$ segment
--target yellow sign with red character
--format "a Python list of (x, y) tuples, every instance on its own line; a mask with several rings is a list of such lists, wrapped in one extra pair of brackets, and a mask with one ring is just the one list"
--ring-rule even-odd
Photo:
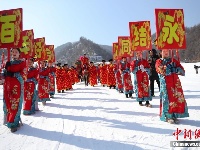
[(130, 57), (134, 54), (133, 53), (131, 50), (130, 45), (131, 47), (130, 41), (130, 37), (128, 36), (119, 36), (118, 39), (118, 47), (119, 51), (118, 55), (118, 59), (121, 59), (123, 57)]
[(34, 49), (34, 34), (33, 30), (23, 30), (21, 34), (23, 42), (23, 47), (20, 49), (21, 51), (20, 57), (24, 58), (28, 58), (33, 57), (35, 56)]
[(151, 21), (140, 21), (138, 22), (129, 22), (130, 37), (131, 45), (131, 50), (133, 51), (148, 50), (152, 49), (151, 35), (150, 22)]
[(55, 58), (54, 45), (47, 45), (45, 46), (46, 50), (46, 61), (47, 59), (49, 63), (54, 63), (55, 62)]
[(185, 26), (184, 28), (184, 16), (183, 9), (155, 9), (156, 21), (156, 25), (157, 43), (157, 48), (160, 49), (186, 49)]
[(113, 60), (117, 60), (118, 59), (118, 55), (119, 51), (118, 48), (118, 43), (116, 42), (117, 43), (113, 43)]
[(34, 39), (34, 44), (35, 54), (37, 58), (37, 59), (43, 61), (41, 60), (46, 60), (46, 56), (45, 45), (45, 38), (43, 37), (44, 38), (40, 38)]
[(15, 9), (0, 11), (0, 48), (20, 48), (22, 45), (22, 39), (21, 35), (22, 29), (22, 8), (17, 8), (19, 9)]

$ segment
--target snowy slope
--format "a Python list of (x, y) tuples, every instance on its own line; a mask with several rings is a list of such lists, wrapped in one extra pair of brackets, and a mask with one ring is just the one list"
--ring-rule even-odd
[[(157, 85), (156, 88), (156, 96), (151, 103), (154, 108), (148, 108), (139, 106), (135, 99), (126, 99), (124, 95), (117, 92), (113, 89), (109, 89), (106, 87), (96, 86), (98, 87), (86, 87), (81, 83), (74, 86), (74, 90), (63, 93), (57, 93), (54, 99), (44, 107), (40, 104), (39, 106), (41, 110), (34, 115), (30, 116), (26, 116), (22, 115), (22, 120), (24, 124), (16, 133), (12, 133), (2, 124), (2, 120), (0, 120), (0, 149), (3, 150), (71, 150), (83, 149), (104, 150), (114, 150), (165, 149), (170, 149), (170, 141), (176, 141), (176, 138), (171, 134), (178, 128), (182, 130), (186, 129), (194, 132), (196, 129), (200, 129), (200, 74), (195, 74), (194, 65), (195, 64), (187, 63), (182, 65), (186, 68), (186, 77), (180, 77), (189, 109), (190, 117), (186, 118), (180, 119), (181, 123), (178, 125), (172, 125), (159, 120), (159, 95)], [(2, 96), (2, 87), (1, 85), (0, 100), (0, 108), (3, 107)], [(184, 140), (182, 132), (179, 137), (179, 140)], [(2, 108), (0, 114), (0, 118), (4, 118)], [(195, 138), (192, 134), (192, 140), (200, 140)]]

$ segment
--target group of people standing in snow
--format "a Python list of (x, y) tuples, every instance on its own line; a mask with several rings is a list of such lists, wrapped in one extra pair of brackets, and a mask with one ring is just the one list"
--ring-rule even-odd
[[(160, 92), (160, 119), (169, 123), (178, 123), (179, 121), (177, 118), (189, 116), (188, 110), (181, 85), (178, 75), (185, 75), (185, 71), (178, 60), (169, 57), (169, 50), (162, 50), (162, 55), (160, 58), (157, 54), (155, 49), (150, 51), (149, 60), (143, 59), (140, 51), (136, 52), (136, 59), (129, 62), (124, 56), (121, 61), (115, 62), (111, 59), (109, 60), (109, 64), (104, 63), (107, 61), (102, 60), (102, 64), (95, 66), (93, 62), (89, 62), (89, 60), (86, 56), (86, 54), (80, 58), (81, 64), (82, 77), (85, 81), (85, 87), (89, 84), (93, 87), (98, 84), (98, 79), (103, 87), (114, 88), (121, 93), (125, 94), (126, 98), (133, 98), (133, 93), (135, 93), (138, 102), (140, 106), (152, 107), (150, 102), (154, 96), (154, 81), (157, 82)], [(4, 93), (3, 97), (4, 123), (7, 127), (11, 129), (11, 132), (15, 132), (21, 124), (20, 122), (21, 116), (20, 118), (22, 106), (23, 108), (23, 115), (29, 115), (34, 114), (38, 109), (37, 103), (41, 101), (44, 106), (48, 100), (54, 97), (55, 91), (55, 80), (56, 78), (57, 92), (59, 93), (63, 93), (67, 90), (71, 90), (74, 84), (80, 82), (80, 77), (77, 70), (77, 67), (68, 67), (68, 64), (61, 65), (61, 63), (54, 64), (50, 64), (46, 61), (40, 61), (37, 63), (37, 58), (29, 58), (27, 67), (27, 60), (23, 59), (20, 59), (20, 49), (14, 47), (11, 51), (12, 60), (6, 62), (5, 67), (2, 72), (2, 76), (4, 77)], [(132, 83), (131, 74), (132, 72), (134, 76), (134, 80)], [(148, 84), (150, 79), (150, 85)]]
[[(144, 59), (141, 51), (136, 51), (136, 60), (128, 61), (126, 57), (122, 57), (122, 60), (114, 62), (111, 58), (108, 65), (107, 63), (106, 65), (105, 60), (102, 60), (102, 64), (100, 64), (96, 67), (94, 67), (93, 62), (87, 63), (88, 59), (84, 57), (85, 63), (88, 67), (89, 73), (89, 82), (91, 86), (97, 85), (97, 79), (100, 78), (100, 82), (102, 86), (107, 86), (111, 88), (115, 88), (120, 93), (124, 93), (127, 98), (133, 98), (133, 93), (135, 93), (136, 99), (140, 106), (152, 107), (149, 101), (152, 101), (152, 97), (155, 97), (154, 92), (154, 82), (157, 82), (160, 93), (160, 119), (169, 123), (179, 123), (178, 118), (189, 117), (188, 109), (179, 77), (177, 76), (180, 75), (185, 76), (185, 71), (182, 65), (175, 58), (171, 58), (169, 50), (162, 50), (160, 55), (155, 49), (149, 50), (149, 56), (148, 60)], [(134, 76), (134, 80), (132, 82), (131, 74), (132, 72)], [(145, 104), (142, 103), (145, 102)]]

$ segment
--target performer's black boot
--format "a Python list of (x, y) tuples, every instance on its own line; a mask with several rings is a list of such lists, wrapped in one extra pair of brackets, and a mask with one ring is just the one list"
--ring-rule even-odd
[(62, 93), (64, 93), (64, 90), (62, 90)]
[(132, 93), (129, 93), (129, 97), (131, 98), (132, 97)]
[(128, 94), (124, 94), (126, 95), (126, 98), (128, 98)]

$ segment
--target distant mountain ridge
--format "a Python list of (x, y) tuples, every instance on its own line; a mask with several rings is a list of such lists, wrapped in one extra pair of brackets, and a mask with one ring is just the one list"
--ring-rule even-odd
[[(84, 37), (80, 37), (80, 40), (72, 43), (70, 42), (67, 43), (57, 47), (56, 49), (55, 47), (56, 60), (59, 62), (64, 63), (68, 63), (69, 65), (73, 65), (77, 59), (78, 59), (85, 53), (86, 53), (88, 57), (95, 57), (103, 59), (108, 60), (112, 58), (112, 48), (111, 46), (103, 45), (99, 45)], [(95, 60), (94, 58), (93, 60)]]

